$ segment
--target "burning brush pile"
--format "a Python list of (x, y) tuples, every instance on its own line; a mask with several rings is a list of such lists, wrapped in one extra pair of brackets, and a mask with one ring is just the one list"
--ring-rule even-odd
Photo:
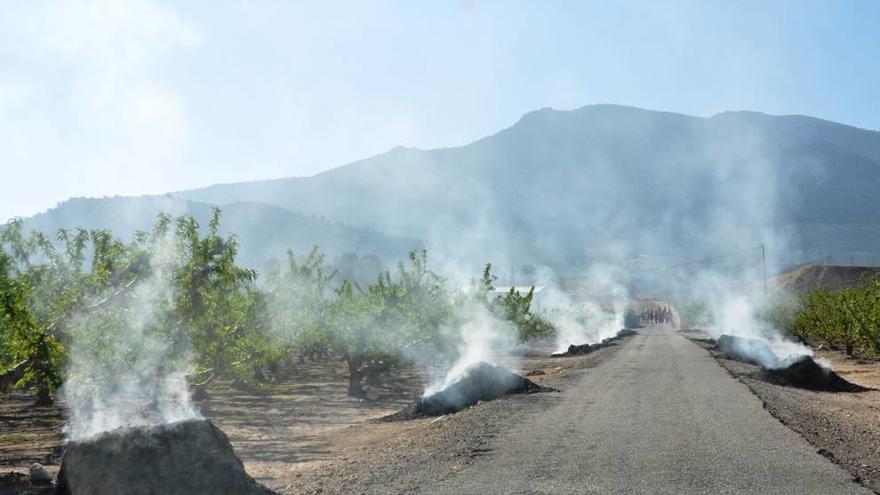
[(454, 413), (482, 401), (494, 400), (505, 395), (516, 394), (527, 394), (554, 391), (554, 389), (543, 387), (505, 368), (484, 362), (479, 362), (469, 366), (445, 387), (422, 397), (418, 401), (399, 412), (384, 418), (389, 421), (403, 420)]
[(622, 329), (612, 337), (606, 338), (597, 343), (591, 344), (587, 343), (579, 345), (569, 345), (567, 351), (563, 352), (559, 352), (551, 354), (551, 357), (564, 357), (588, 354), (602, 348), (610, 346), (617, 340), (637, 334), (636, 331), (629, 329)]
[(67, 445), (58, 479), (57, 495), (161, 494), (165, 495), (218, 494), (272, 495), (274, 492), (260, 485), (245, 472), (242, 462), (237, 458), (226, 435), (209, 421), (201, 419), (194, 419), (165, 424), (115, 429), (85, 440), (72, 442)]
[(788, 386), (818, 391), (839, 392), (857, 392), (868, 390), (863, 387), (852, 383), (841, 377), (831, 369), (815, 361), (809, 354), (799, 353), (781, 353), (773, 349), (766, 341), (727, 335), (722, 335), (717, 341), (717, 346), (720, 351), (729, 357), (740, 361), (748, 362), (761, 366), (760, 378), (766, 381), (784, 386)]

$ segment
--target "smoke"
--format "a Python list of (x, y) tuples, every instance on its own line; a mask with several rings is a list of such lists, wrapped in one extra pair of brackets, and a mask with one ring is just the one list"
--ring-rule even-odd
[(151, 262), (151, 270), (147, 278), (135, 282), (127, 292), (111, 294), (96, 304), (94, 310), (76, 317), (72, 325), (66, 381), (61, 391), (70, 411), (70, 421), (64, 430), (69, 440), (79, 440), (121, 427), (159, 424), (200, 417), (190, 397), (187, 379), (192, 370), (187, 346), (185, 329), (179, 328), (169, 317), (175, 294), (172, 273), (174, 251), (172, 244), (160, 242)]
[[(514, 126), (468, 146), (439, 150), (400, 149), (315, 177), (198, 193), (208, 202), (228, 197), (258, 200), (360, 226), (424, 239), (434, 263), (439, 262), (442, 274), (455, 281), (473, 277), (487, 260), (501, 267), (499, 285), (545, 284), (541, 315), (556, 328), (556, 348), (601, 341), (621, 329), (627, 301), (651, 294), (660, 300), (692, 299), (706, 304), (712, 336), (733, 335), (763, 343), (738, 347), (738, 351), (772, 367), (808, 350), (790, 342), (757, 315), (765, 296), (754, 289), (764, 276), (758, 244), (767, 246), (767, 272), (774, 272), (774, 257), (789, 246), (779, 219), (788, 197), (786, 169), (777, 163), (783, 152), (768, 131), (772, 117), (741, 113), (723, 114), (706, 119), (602, 105), (566, 112), (547, 110), (530, 113)], [(448, 385), (474, 362), (502, 362), (516, 349), (516, 331), (481, 304), (460, 305), (442, 332), (455, 342), (451, 352), (439, 348), (432, 356), (413, 359), (431, 374), (426, 394)], [(159, 318), (163, 289), (143, 284), (130, 296), (139, 319), (124, 323), (134, 338), (148, 342), (153, 355), (138, 349), (130, 381), (146, 381), (154, 396), (164, 396), (166, 388), (179, 391), (168, 378), (185, 374), (184, 357), (169, 354), (161, 338), (153, 340), (151, 319)], [(90, 413), (112, 407), (94, 402), (126, 393), (124, 383), (107, 386), (94, 383), (85, 360), (74, 357), (71, 373), (101, 390), (90, 403), (86, 392), (80, 394)], [(291, 294), (289, 333), (278, 334), (285, 345), (295, 345), (313, 322), (297, 320), (299, 309), (310, 305)], [(524, 265), (547, 265), (550, 276), (525, 279)], [(662, 265), (676, 266), (703, 256), (720, 260), (667, 270)], [(381, 351), (398, 352), (407, 342), (379, 343)], [(120, 336), (110, 336), (110, 344), (132, 353)], [(385, 331), (392, 342), (399, 329), (391, 325), (371, 332)], [(351, 320), (340, 326), (350, 329), (367, 325)], [(92, 353), (97, 346), (74, 342)], [(275, 324), (285, 316), (279, 310)]]
[(627, 288), (620, 282), (621, 276), (614, 265), (603, 263), (597, 263), (590, 266), (580, 283), (582, 293), (579, 300), (553, 282), (557, 277), (547, 275), (547, 269), (543, 270), (543, 280), (550, 282), (543, 292), (547, 293), (542, 299), (541, 317), (548, 321), (555, 328), (555, 343), (557, 352), (564, 352), (570, 345), (595, 344), (612, 337), (624, 326), (624, 311), (628, 304), (629, 296)]
[(786, 367), (804, 356), (812, 356), (814, 352), (807, 346), (791, 341), (761, 315), (763, 306), (775, 303), (761, 290), (754, 287), (734, 289), (734, 282), (715, 273), (703, 272), (694, 285), (702, 291), (702, 299), (706, 301), (709, 313), (705, 330), (718, 340), (720, 349), (729, 356), (758, 364), (767, 369), (777, 369)]
[(456, 335), (458, 342), (451, 366), (447, 369), (436, 374), (435, 377), (425, 389), (423, 396), (426, 397), (446, 388), (464, 374), (468, 368), (482, 361), (494, 365), (502, 364), (507, 368), (517, 372), (518, 368), (516, 360), (512, 353), (517, 344), (515, 328), (508, 322), (501, 320), (491, 313), (486, 306), (479, 301), (470, 298), (458, 308), (453, 328), (446, 329)]
[(721, 351), (733, 358), (754, 363), (768, 369), (778, 369), (785, 368), (800, 360), (803, 356), (812, 356), (812, 351), (807, 347), (781, 338), (777, 336), (762, 339), (737, 337), (725, 334), (718, 339), (718, 346)]

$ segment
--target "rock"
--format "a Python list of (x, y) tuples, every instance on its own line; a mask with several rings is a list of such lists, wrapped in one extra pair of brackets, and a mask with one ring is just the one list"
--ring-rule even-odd
[(32, 483), (37, 484), (47, 484), (53, 482), (53, 477), (46, 469), (41, 463), (35, 463), (30, 466), (29, 473), (29, 477)]
[(150, 494), (179, 495), (213, 494), (222, 495), (244, 494), (249, 495), (271, 495), (275, 493), (255, 482), (245, 471), (242, 463), (236, 456), (226, 435), (209, 421), (196, 419), (155, 426), (125, 428), (103, 433), (93, 438), (69, 443), (64, 455), (56, 493), (62, 495), (109, 495), (113, 494), (146, 495)]
[(364, 398), (370, 401), (375, 401), (380, 398), (380, 394), (376, 387), (368, 385), (364, 387), (364, 394), (365, 392)]

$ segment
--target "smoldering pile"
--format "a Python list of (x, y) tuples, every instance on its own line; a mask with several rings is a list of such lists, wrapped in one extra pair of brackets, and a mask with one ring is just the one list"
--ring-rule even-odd
[(223, 494), (274, 495), (274, 492), (260, 485), (245, 472), (242, 462), (237, 458), (226, 435), (208, 420), (195, 419), (154, 426), (144, 426), (119, 429), (100, 434), (87, 440), (71, 442), (66, 448), (58, 481), (57, 495), (162, 494), (166, 495), (205, 494)]
[(565, 352), (552, 353), (550, 357), (564, 357), (588, 354), (602, 348), (610, 346), (616, 341), (623, 338), (638, 334), (635, 330), (625, 328), (620, 330), (613, 337), (605, 338), (600, 342), (593, 344), (570, 345)]
[(809, 356), (803, 356), (789, 366), (779, 369), (763, 369), (762, 374), (766, 380), (777, 384), (819, 391), (838, 392), (861, 392), (869, 389), (848, 381), (841, 377), (831, 369), (823, 366)]
[(718, 349), (732, 359), (748, 362), (761, 366), (759, 377), (766, 381), (781, 385), (818, 391), (839, 392), (857, 392), (867, 390), (863, 387), (849, 382), (830, 369), (818, 363), (809, 355), (803, 355), (777, 356), (766, 342), (759, 340), (726, 335), (722, 335), (717, 341)]
[(505, 368), (484, 362), (479, 362), (469, 366), (445, 388), (423, 397), (404, 409), (383, 419), (387, 421), (394, 421), (449, 414), (456, 412), (482, 401), (494, 400), (505, 395), (516, 394), (529, 394), (541, 392), (556, 391), (551, 388), (541, 386)]

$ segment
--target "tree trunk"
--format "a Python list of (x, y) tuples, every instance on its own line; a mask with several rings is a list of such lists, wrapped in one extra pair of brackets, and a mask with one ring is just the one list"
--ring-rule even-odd
[(201, 402), (205, 401), (209, 399), (209, 395), (207, 391), (207, 387), (204, 385), (192, 385), (191, 388), (191, 399), (197, 402)]
[(379, 367), (369, 366), (366, 370), (365, 374), (366, 376), (366, 383), (374, 387), (379, 387), (383, 385), (382, 380), (381, 373), (382, 371)]
[(54, 404), (54, 402), (47, 386), (40, 384), (42, 385), (38, 388), (36, 404), (35, 405), (39, 407), (43, 407), (50, 406)]
[(349, 370), (349, 379), (348, 394), (353, 397), (363, 397), (365, 393), (362, 382), (363, 372), (361, 371), (360, 360), (352, 358), (347, 359)]

